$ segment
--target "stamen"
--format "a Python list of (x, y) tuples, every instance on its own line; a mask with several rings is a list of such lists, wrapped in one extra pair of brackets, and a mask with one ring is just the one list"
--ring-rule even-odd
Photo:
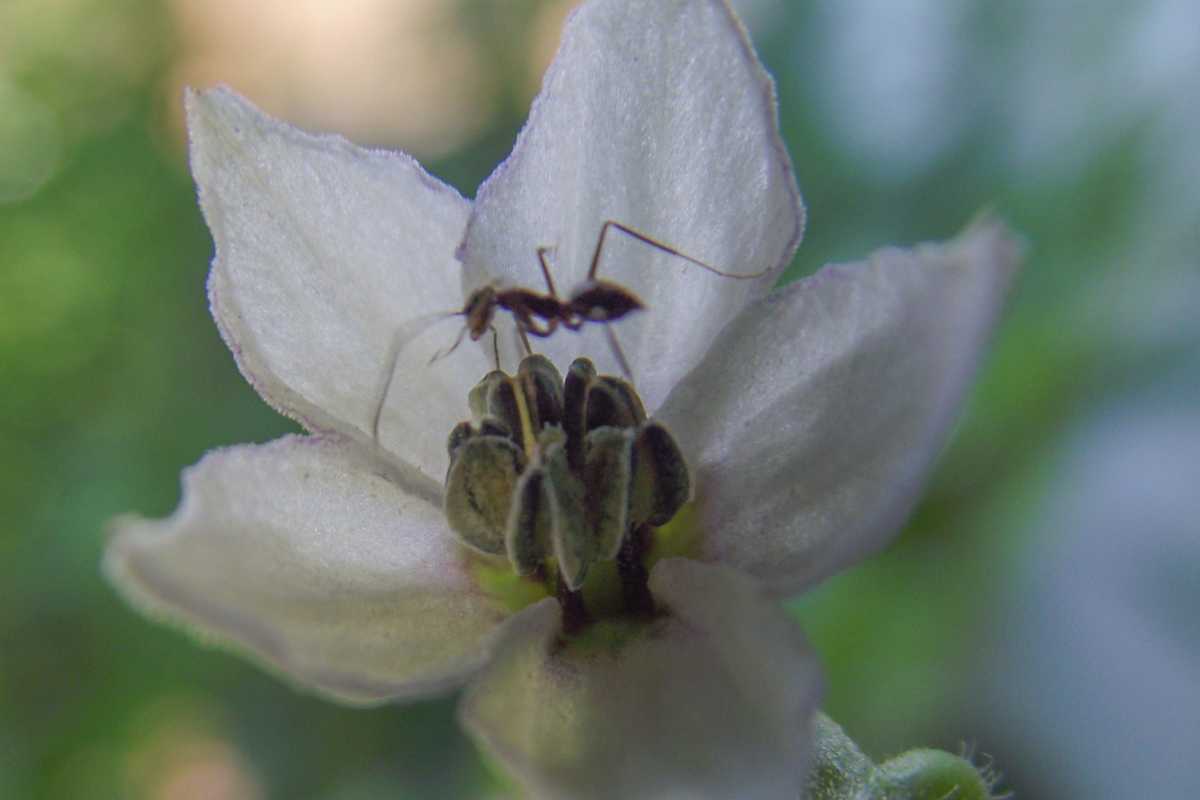
[[(597, 375), (590, 361), (578, 359), (571, 365), (565, 380), (546, 357), (534, 354), (523, 359), (514, 377), (494, 370), (470, 392), (469, 404), (478, 423), (462, 423), (453, 430), (447, 445), (452, 458), (446, 486), (446, 519), (466, 544), (487, 554), (506, 555), (511, 573), (542, 584), (560, 600), (568, 634), (591, 622), (597, 608), (604, 618), (652, 615), (656, 607), (648, 587), (648, 560), (654, 545), (656, 527), (668, 523), (689, 498), (691, 481), (680, 450), (663, 425), (648, 419), (633, 385), (617, 377)], [(583, 591), (586, 582), (589, 607), (585, 607)]]
[(527, 458), (533, 458), (536, 446), (536, 435), (526, 399), (526, 392), (514, 382), (513, 387), (513, 393), (519, 417), (522, 437), (522, 444)]
[(650, 550), (651, 526), (642, 524), (635, 527), (625, 539), (617, 558), (623, 601), (626, 612), (632, 615), (651, 616), (655, 613), (656, 607), (648, 586), (649, 572), (645, 563), (645, 557)]

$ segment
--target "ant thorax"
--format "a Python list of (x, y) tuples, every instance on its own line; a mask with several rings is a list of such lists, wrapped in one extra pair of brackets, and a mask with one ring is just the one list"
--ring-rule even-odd
[(531, 316), (546, 320), (560, 318), (563, 314), (563, 304), (555, 295), (545, 294), (521, 287), (498, 291), (496, 297), (499, 306), (511, 311), (520, 318), (525, 319)]

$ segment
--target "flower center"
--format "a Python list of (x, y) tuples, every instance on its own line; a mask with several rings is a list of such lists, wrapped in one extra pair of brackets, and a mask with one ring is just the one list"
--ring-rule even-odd
[(678, 513), (687, 503), (691, 482), (683, 456), (667, 429), (647, 417), (634, 387), (618, 377), (598, 375), (589, 359), (573, 361), (565, 379), (545, 356), (531, 355), (523, 359), (515, 375), (493, 370), (468, 395), (474, 421), (457, 424), (448, 438), (450, 465), (446, 478), (445, 511), (450, 526), (477, 555), (476, 573), (482, 584), (512, 605), (523, 605), (552, 592), (562, 603), (565, 632), (572, 633), (599, 619), (652, 615), (656, 609), (646, 583), (653, 560), (680, 551), (679, 534), (666, 536), (677, 513), (684, 524), (691, 515)]

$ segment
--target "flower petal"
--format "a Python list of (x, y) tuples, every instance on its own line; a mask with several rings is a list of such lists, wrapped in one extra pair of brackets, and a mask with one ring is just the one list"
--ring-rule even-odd
[(703, 557), (744, 568), (785, 594), (801, 590), (881, 548), (896, 532), (913, 505), (926, 472), (947, 437), (968, 380), (996, 320), (1019, 257), (1020, 246), (1000, 222), (984, 218), (949, 244), (880, 250), (865, 263), (836, 265), (778, 291), (743, 313), (722, 335), (697, 369), (671, 394), (659, 418), (672, 431), (694, 470), (695, 498), (704, 530)]
[[(757, 281), (722, 278), (611, 230), (597, 275), (630, 288), (649, 306), (615, 325), (648, 408), (657, 407), (675, 382), (700, 360), (712, 337), (746, 304), (766, 293), (790, 259), (803, 231), (803, 211), (786, 151), (778, 133), (773, 83), (757, 59), (742, 27), (722, 0), (662, 0), (641, 4), (632, 14), (628, 3), (601, 0), (581, 6), (566, 23), (560, 49), (512, 154), (480, 190), (461, 253), (467, 290), (496, 279), (540, 290), (545, 286), (536, 258), (537, 246), (554, 246), (550, 258), (556, 284), (563, 296), (586, 277), (603, 222), (619, 221), (729, 273), (767, 272)], [(584, 352), (606, 373), (619, 370), (598, 325), (585, 326), (586, 344), (563, 332), (536, 344), (561, 367)]]
[(632, 630), (596, 629), (568, 642), (555, 638), (554, 620), (527, 619), (465, 696), (461, 710), (463, 722), (482, 745), (537, 796), (583, 798), (800, 798), (807, 762), (809, 727), (821, 695), (819, 669), (797, 627), (753, 579), (727, 568), (680, 559), (660, 561), (651, 577), (651, 590), (668, 614)]
[(475, 590), (437, 506), (403, 491), (377, 473), (350, 443), (336, 439), (287, 437), (263, 446), (240, 446), (213, 452), (184, 474), (184, 499), (174, 515), (164, 520), (120, 518), (104, 564), (108, 575), (131, 602), (153, 615), (191, 625), (220, 642), (242, 648), (300, 682), (347, 701), (364, 703), (428, 693), (459, 684), (482, 664), (504, 613)]
[[(335, 431), (357, 439), (367, 438), (393, 338), (405, 323), (432, 312), (461, 308), (461, 275), (453, 253), (465, 227), (470, 204), (404, 154), (360, 149), (338, 136), (312, 136), (268, 117), (226, 88), (187, 96), (192, 168), (217, 249), (209, 284), (213, 314), (242, 371), (268, 403), (316, 431)], [(440, 327), (405, 348), (381, 426), (381, 441), (392, 453), (401, 453), (430, 480), (440, 483), (446, 466), (445, 435), (466, 412), (465, 394), (489, 366), (481, 350), (470, 347), (432, 368), (427, 365), (434, 348), (450, 343), (456, 331)]]

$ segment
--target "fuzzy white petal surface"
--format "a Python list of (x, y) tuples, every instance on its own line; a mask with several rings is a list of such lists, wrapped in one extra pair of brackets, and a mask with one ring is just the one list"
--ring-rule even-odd
[(797, 627), (759, 583), (729, 568), (670, 558), (655, 566), (649, 586), (666, 614), (621, 641), (559, 641), (551, 620), (514, 630), (497, 657), (469, 690), (460, 709), (465, 724), (482, 745), (538, 798), (764, 798), (793, 800), (801, 795), (807, 766), (810, 723), (821, 696), (819, 669)]
[(746, 569), (783, 594), (798, 591), (879, 550), (894, 536), (915, 502), (930, 465), (944, 443), (981, 352), (993, 328), (1019, 259), (1020, 245), (998, 221), (983, 218), (951, 243), (878, 251), (867, 262), (835, 265), (780, 290), (747, 310), (725, 330), (699, 367), (672, 393), (659, 416), (677, 438), (693, 469), (695, 499), (704, 528), (703, 557)]
[[(403, 153), (364, 150), (337, 136), (314, 136), (267, 117), (232, 91), (221, 89), (187, 95), (192, 169), (217, 250), (208, 285), (214, 316), (242, 371), (268, 403), (316, 431), (334, 431), (360, 440), (368, 437), (390, 346), (399, 328), (422, 315), (461, 307), (461, 270), (453, 255), (466, 224), (470, 204)], [(434, 350), (451, 342), (458, 330), (448, 321), (405, 347), (381, 427), (381, 442), (439, 484), (447, 461), (444, 436), (466, 412), (465, 392), (489, 367), (480, 349), (464, 348), (450, 361), (427, 365)]]
[(204, 636), (248, 652), (301, 683), (350, 702), (365, 703), (438, 691), (461, 683), (483, 663), (505, 614), (479, 593), (462, 566), (457, 543), (446, 528), (441, 509), (405, 492), (376, 472), (355, 446), (342, 440), (292, 436), (262, 446), (246, 445), (215, 451), (184, 473), (184, 501), (171, 517), (159, 521), (128, 517), (114, 521), (115, 534), (106, 554), (105, 571), (129, 600), (145, 611), (194, 628)]
[[(633, 290), (648, 307), (614, 324), (648, 408), (657, 408), (673, 384), (701, 359), (713, 336), (746, 304), (766, 293), (790, 260), (803, 230), (803, 211), (787, 154), (778, 133), (773, 83), (760, 64), (740, 24), (722, 0), (659, 0), (639, 5), (634, 14), (626, 2), (596, 0), (577, 9), (564, 28), (561, 46), (512, 154), (480, 190), (462, 250), (466, 289), (494, 280), (544, 290), (534, 250), (541, 245), (556, 247), (549, 257), (560, 294), (565, 295), (586, 276), (603, 222), (621, 222), (727, 272), (768, 274), (756, 280), (721, 278), (612, 230), (597, 275)], [(563, 369), (574, 355), (590, 355), (603, 372), (619, 372), (599, 325), (588, 325), (581, 334), (562, 332), (536, 344)]]

